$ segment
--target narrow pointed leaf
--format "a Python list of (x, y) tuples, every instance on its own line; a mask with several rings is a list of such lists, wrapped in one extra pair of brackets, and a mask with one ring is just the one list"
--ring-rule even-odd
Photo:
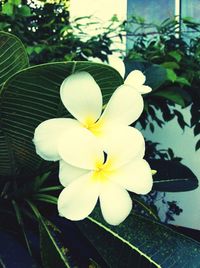
[(56, 268), (54, 267), (63, 268), (68, 268), (72, 267), (70, 264), (69, 257), (69, 253), (67, 248), (62, 247), (62, 245), (60, 241), (57, 236), (59, 235), (60, 231), (59, 229), (49, 221), (42, 216), (36, 206), (28, 199), (26, 199), (27, 204), (28, 204), (35, 215), (37, 219), (39, 224), (40, 242), (40, 248), (42, 263), (44, 268)]
[(67, 254), (66, 254), (68, 250), (60, 247), (60, 246), (56, 240), (56, 233), (52, 226), (50, 225), (48, 221), (42, 218), (41, 218), (39, 222), (40, 237), (41, 255), (44, 268), (53, 268), (57, 267), (62, 268), (69, 268), (71, 267), (67, 259)]
[(157, 220), (159, 220), (159, 218), (155, 210), (156, 209), (154, 209), (149, 205), (138, 195), (134, 194), (135, 195), (131, 195), (133, 202), (133, 204), (137, 204), (140, 208), (141, 209), (145, 211), (151, 218), (152, 216), (152, 219)]
[(26, 244), (30, 255), (32, 256), (32, 254), (30, 244), (26, 234), (25, 227), (22, 215), (20, 209), (18, 205), (15, 201), (16, 200), (12, 200), (12, 202), (15, 212), (18, 223), (21, 228), (24, 238)]
[(196, 189), (198, 186), (198, 180), (196, 176), (194, 174), (189, 168), (177, 161), (157, 160), (149, 160), (149, 165), (150, 163), (151, 168), (157, 170), (157, 172), (153, 177), (154, 182), (153, 187), (153, 189), (158, 191), (173, 192), (177, 192), (188, 191)]

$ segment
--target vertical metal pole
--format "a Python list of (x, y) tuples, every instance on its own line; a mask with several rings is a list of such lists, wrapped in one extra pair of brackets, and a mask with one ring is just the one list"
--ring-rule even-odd
[(179, 2), (180, 8), (179, 21), (179, 38), (181, 38), (182, 24), (182, 0), (180, 0), (180, 4)]
[(178, 23), (178, 27), (176, 31), (175, 36), (178, 38), (180, 38), (181, 34), (181, 1), (183, 0), (175, 0), (175, 19)]

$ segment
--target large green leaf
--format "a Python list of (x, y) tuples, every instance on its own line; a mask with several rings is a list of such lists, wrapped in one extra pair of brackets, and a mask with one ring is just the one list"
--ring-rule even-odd
[(0, 123), (0, 176), (11, 176), (15, 171), (15, 161), (13, 155), (13, 151), (11, 147), (10, 139), (6, 136), (2, 129), (1, 122)]
[(179, 268), (183, 267), (198, 268), (200, 261), (200, 243), (195, 241), (172, 230), (166, 226), (157, 222), (152, 221), (136, 214), (129, 216), (123, 223), (118, 226), (111, 226), (103, 221), (99, 208), (96, 208), (91, 217), (79, 223), (78, 226), (84, 234), (96, 248), (100, 254), (111, 268), (130, 267), (138, 268), (145, 267)]
[[(19, 39), (15, 36), (11, 34), (3, 32), (0, 32), (0, 88), (4, 82), (11, 76), (17, 72), (28, 66), (28, 60), (25, 48)], [(15, 172), (15, 168), (12, 150), (10, 150), (11, 145), (9, 137), (3, 132), (1, 120), (0, 121), (0, 175), (11, 175)], [(1, 93), (1, 87), (0, 90)]]
[[(104, 103), (106, 103), (113, 92), (117, 87), (123, 83), (121, 76), (112, 68), (106, 65), (86, 62), (67, 62), (63, 63), (54, 63), (39, 65), (23, 70), (15, 75), (4, 84), (1, 96), (1, 105), (2, 129), (4, 133), (9, 141), (10, 148), (9, 152), (12, 156), (10, 159), (15, 175), (28, 172), (30, 174), (35, 171), (44, 166), (44, 162), (36, 155), (34, 146), (32, 140), (34, 131), (38, 124), (47, 119), (58, 117), (69, 116), (69, 115), (60, 100), (59, 89), (62, 82), (67, 76), (76, 71), (87, 71), (92, 75), (102, 90), (104, 99)], [(4, 159), (6, 155), (2, 149), (5, 143), (3, 143), (0, 152), (0, 159)], [(4, 169), (9, 170), (9, 165), (5, 160), (4, 165)]]
[(188, 191), (196, 189), (198, 186), (198, 180), (194, 173), (187, 167), (181, 163), (177, 161), (161, 160), (156, 159), (154, 160), (150, 160), (148, 161), (152, 169), (156, 170), (158, 172), (153, 176), (154, 182), (153, 189), (158, 191), (173, 192), (177, 192)]
[(20, 40), (15, 36), (11, 34), (3, 32), (0, 32), (0, 85), (1, 85), (11, 76), (17, 72), (27, 67), (28, 65), (28, 59), (25, 48)]

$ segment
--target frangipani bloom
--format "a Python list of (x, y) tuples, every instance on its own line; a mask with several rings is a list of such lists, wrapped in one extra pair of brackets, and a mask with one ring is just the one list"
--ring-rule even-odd
[(138, 119), (143, 110), (143, 98), (138, 92), (128, 85), (122, 85), (116, 90), (110, 99), (103, 113), (102, 112), (103, 103), (101, 91), (98, 85), (90, 74), (86, 72), (78, 72), (67, 77), (63, 82), (60, 89), (61, 100), (66, 108), (76, 119), (64, 118), (51, 119), (43, 122), (36, 128), (33, 140), (36, 146), (36, 150), (39, 155), (46, 160), (55, 161), (59, 160), (60, 156), (58, 152), (58, 143), (63, 132), (73, 128), (78, 131), (84, 128), (92, 132), (95, 136), (99, 138), (106, 148), (108, 142), (107, 138), (110, 132), (117, 134), (121, 127), (129, 125)]
[[(146, 94), (152, 91), (152, 89), (148, 86), (144, 85), (146, 78), (144, 74), (139, 70), (134, 70), (129, 73), (124, 82), (124, 85), (131, 87), (140, 94)], [(108, 61), (109, 65), (118, 71), (122, 77), (123, 79), (125, 76), (125, 65), (123, 61), (119, 58), (113, 55), (108, 55)], [(92, 60), (90, 61), (98, 63), (102, 63), (106, 64), (103, 61), (96, 57), (90, 57), (89, 60)]]
[[(141, 94), (145, 94), (150, 92), (153, 90), (148, 86), (144, 85), (146, 78), (144, 74), (139, 70), (134, 70), (129, 73), (124, 82), (124, 85), (126, 85), (133, 88)], [(121, 75), (124, 79), (125, 75), (125, 66), (123, 61), (115, 56), (111, 55), (108, 56), (109, 65), (116, 69)]]
[[(58, 199), (58, 210), (60, 215), (72, 220), (82, 220), (91, 213), (99, 199), (102, 212), (104, 218), (109, 224), (116, 225), (120, 224), (130, 213), (132, 206), (132, 202), (127, 190), (139, 194), (146, 194), (152, 189), (152, 177), (151, 170), (147, 162), (143, 160), (144, 148), (144, 141), (140, 132), (133, 128), (129, 127), (122, 127), (117, 135), (110, 134), (110, 142), (107, 148), (107, 156), (105, 159), (105, 154), (101, 145), (96, 137), (86, 129), (83, 128), (78, 131), (74, 130), (69, 130), (60, 137), (58, 144), (58, 150), (61, 157), (59, 176), (61, 184), (65, 187)], [(126, 139), (123, 138), (126, 131)]]

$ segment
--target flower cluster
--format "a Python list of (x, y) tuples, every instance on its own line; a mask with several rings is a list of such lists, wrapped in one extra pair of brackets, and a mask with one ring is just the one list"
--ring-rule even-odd
[(143, 159), (145, 148), (144, 138), (138, 129), (128, 126), (138, 119), (143, 110), (143, 99), (140, 93), (149, 92), (150, 88), (144, 85), (145, 77), (140, 71), (132, 71), (126, 79), (123, 85), (117, 88), (103, 111), (103, 106), (101, 90), (92, 76), (86, 72), (77, 72), (67, 77), (63, 82), (60, 89), (60, 94), (62, 102), (69, 112), (73, 115), (74, 119), (68, 118), (56, 118), (47, 120), (43, 122), (36, 128), (33, 141), (36, 147), (36, 151), (43, 159), (51, 161), (59, 161), (59, 177), (61, 184), (65, 187), (62, 191), (58, 199), (58, 210), (60, 215), (72, 220), (82, 220), (90, 214), (99, 199), (102, 212), (104, 218), (109, 224), (116, 225), (120, 224), (129, 214), (132, 208), (132, 202), (128, 192), (129, 191), (139, 194), (146, 194), (152, 189), (152, 177), (151, 170), (147, 162)]

